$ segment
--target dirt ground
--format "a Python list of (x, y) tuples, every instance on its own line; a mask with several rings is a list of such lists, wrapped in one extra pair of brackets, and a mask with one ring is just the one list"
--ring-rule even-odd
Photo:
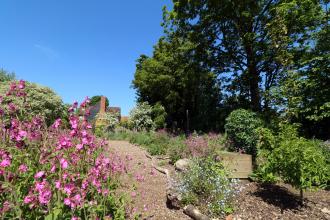
[(132, 207), (128, 207), (130, 212), (142, 215), (142, 219), (163, 220), (182, 220), (191, 219), (180, 210), (172, 210), (167, 208), (166, 203), (166, 195), (167, 179), (165, 175), (153, 169), (151, 160), (146, 157), (146, 151), (125, 141), (110, 141), (110, 145), (111, 149), (118, 153), (121, 157), (125, 159), (128, 164), (127, 175), (123, 176), (122, 183), (123, 181), (123, 189), (132, 197), (133, 203)]
[[(165, 175), (155, 170), (152, 165), (160, 164), (173, 171), (173, 167), (157, 159), (152, 162), (146, 155), (146, 151), (125, 141), (110, 141), (110, 145), (111, 149), (121, 156), (127, 163), (127, 174), (122, 176), (122, 182), (121, 191), (132, 197), (132, 205), (126, 209), (131, 213), (130, 219), (134, 219), (134, 214), (139, 215), (141, 219), (164, 220), (180, 220), (191, 219), (184, 214), (182, 210), (172, 210), (166, 207), (166, 197), (167, 179)], [(276, 185), (262, 185), (251, 182), (242, 182), (243, 189), (236, 199), (235, 211), (228, 219), (242, 220), (249, 219), (279, 219), (288, 220), (305, 219), (314, 220), (323, 219), (330, 220), (330, 191), (306, 192), (305, 195), (304, 206), (301, 206), (298, 197), (299, 193), (287, 185), (280, 186)]]

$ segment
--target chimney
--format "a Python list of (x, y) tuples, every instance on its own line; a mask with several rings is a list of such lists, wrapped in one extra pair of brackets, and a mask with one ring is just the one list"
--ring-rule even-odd
[(106, 109), (106, 97), (105, 96), (101, 96), (100, 107), (100, 113), (105, 113)]

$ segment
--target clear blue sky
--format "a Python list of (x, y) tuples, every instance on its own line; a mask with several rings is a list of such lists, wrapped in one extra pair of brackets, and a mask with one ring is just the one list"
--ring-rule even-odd
[(135, 60), (142, 54), (151, 55), (153, 46), (162, 34), (162, 29), (160, 25), (162, 18), (162, 6), (171, 4), (170, 0), (125, 0), (120, 1), (110, 0), (0, 0), (0, 7), (0, 67), (16, 73), (17, 78), (35, 82), (49, 87), (56, 91), (67, 104), (76, 100), (81, 101), (84, 97), (102, 94), (109, 98), (111, 106), (121, 106), (123, 115), (127, 115), (129, 111), (135, 104), (135, 91), (130, 88), (135, 69)]

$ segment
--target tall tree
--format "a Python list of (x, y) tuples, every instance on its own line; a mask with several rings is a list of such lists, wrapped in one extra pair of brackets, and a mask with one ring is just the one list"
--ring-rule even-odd
[(319, 1), (311, 0), (228, 0), (221, 1), (212, 0), (173, 0), (174, 8), (165, 18), (171, 21), (172, 28), (184, 38), (188, 39), (196, 45), (195, 54), (206, 65), (221, 77), (225, 81), (226, 90), (234, 96), (239, 96), (250, 103), (250, 108), (256, 111), (267, 110), (271, 104), (271, 89), (278, 84), (288, 70), (294, 68), (295, 61), (308, 49), (311, 35), (317, 28), (321, 20), (322, 8)]
[(145, 101), (153, 105), (159, 102), (164, 106), (168, 116), (167, 124), (171, 126), (176, 126), (180, 128), (187, 128), (187, 115), (191, 129), (204, 130), (208, 128), (215, 128), (216, 112), (219, 101), (219, 90), (216, 78), (214, 74), (201, 66), (199, 62), (195, 60), (193, 54), (196, 45), (177, 36), (175, 32), (171, 34), (160, 39), (158, 43), (154, 48), (154, 52), (152, 57), (141, 55), (137, 62), (135, 76), (132, 84), (137, 91), (139, 101), (143, 102)]

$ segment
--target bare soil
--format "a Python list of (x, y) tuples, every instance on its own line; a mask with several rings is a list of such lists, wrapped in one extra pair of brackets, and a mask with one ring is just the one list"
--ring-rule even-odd
[[(163, 220), (185, 220), (190, 218), (185, 215), (182, 210), (172, 210), (166, 207), (166, 196), (167, 180), (166, 176), (153, 168), (151, 160), (146, 157), (146, 151), (139, 147), (131, 144), (125, 141), (109, 141), (110, 148), (116, 152), (127, 161), (128, 165), (127, 171), (127, 175), (124, 175), (122, 181), (122, 190), (130, 196), (132, 200), (132, 206), (126, 207), (132, 215), (127, 218), (133, 219), (134, 214), (140, 215), (142, 219)], [(163, 163), (159, 160), (155, 159), (154, 162)], [(165, 168), (171, 168), (170, 166)]]

